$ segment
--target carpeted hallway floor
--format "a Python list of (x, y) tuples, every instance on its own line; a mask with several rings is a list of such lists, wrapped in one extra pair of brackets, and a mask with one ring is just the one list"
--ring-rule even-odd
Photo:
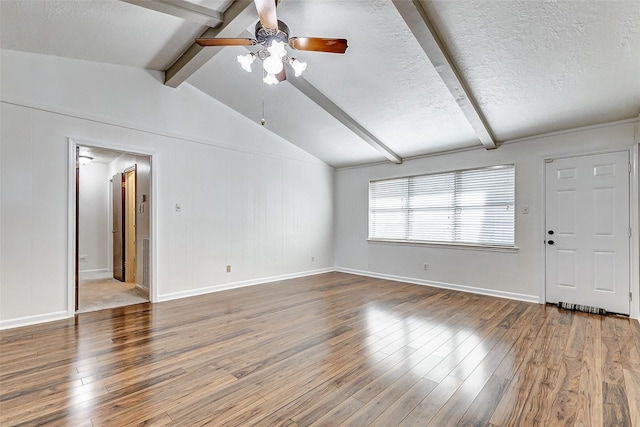
[(147, 302), (149, 301), (147, 293), (142, 289), (136, 287), (135, 283), (129, 283), (121, 282), (113, 278), (110, 273), (83, 273), (80, 275), (79, 298), (79, 313), (99, 310)]

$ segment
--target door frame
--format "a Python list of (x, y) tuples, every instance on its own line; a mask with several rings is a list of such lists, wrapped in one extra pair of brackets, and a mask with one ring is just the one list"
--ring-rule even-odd
[(632, 236), (630, 240), (629, 262), (630, 270), (630, 290), (633, 296), (630, 306), (630, 318), (640, 319), (640, 223), (638, 219), (639, 207), (639, 192), (640, 188), (639, 181), (639, 163), (640, 143), (634, 143), (632, 147), (623, 147), (606, 150), (568, 153), (538, 156), (538, 173), (540, 185), (538, 192), (539, 206), (537, 227), (540, 238), (540, 248), (538, 252), (540, 263), (540, 284), (539, 288), (541, 305), (546, 303), (546, 262), (544, 238), (546, 231), (546, 160), (552, 160), (628, 151), (631, 167), (629, 193), (630, 207), (630, 226), (632, 230)]
[(67, 237), (67, 313), (68, 317), (76, 316), (75, 303), (75, 292), (76, 280), (75, 273), (77, 252), (76, 247), (76, 221), (77, 217), (76, 208), (76, 147), (81, 146), (90, 146), (150, 157), (150, 185), (149, 204), (150, 214), (149, 218), (150, 224), (149, 248), (150, 252), (149, 285), (149, 301), (155, 304), (158, 300), (158, 293), (156, 280), (157, 274), (157, 203), (157, 152), (143, 148), (132, 146), (125, 146), (103, 141), (99, 142), (85, 140), (71, 137), (67, 137), (68, 147), (68, 178)]
[(630, 189), (631, 193), (630, 198), (630, 209), (632, 233), (630, 254), (631, 258), (630, 263), (630, 268), (631, 290), (633, 297), (631, 304), (630, 317), (640, 320), (640, 218), (640, 166), (639, 162), (640, 158), (640, 121), (637, 126), (636, 141), (630, 151), (631, 175)]

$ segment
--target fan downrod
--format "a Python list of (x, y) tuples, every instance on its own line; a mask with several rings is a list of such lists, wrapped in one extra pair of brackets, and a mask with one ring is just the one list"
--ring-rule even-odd
[(255, 36), (258, 44), (269, 46), (274, 40), (282, 42), (286, 45), (289, 39), (289, 29), (287, 25), (282, 21), (278, 20), (278, 28), (276, 29), (268, 28), (264, 27), (260, 21), (257, 22), (255, 29)]

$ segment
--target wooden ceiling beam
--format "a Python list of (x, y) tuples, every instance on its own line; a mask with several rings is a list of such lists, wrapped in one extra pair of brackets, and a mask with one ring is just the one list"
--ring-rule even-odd
[[(248, 0), (235, 0), (224, 13), (224, 22), (216, 28), (208, 28), (199, 38), (211, 38), (215, 37), (226, 38), (235, 38), (258, 20), (257, 13), (252, 1)], [(194, 42), (165, 72), (165, 85), (176, 88), (217, 54), (221, 51), (222, 47), (210, 47), (204, 48), (198, 45)]]
[(371, 133), (321, 92), (314, 86), (302, 77), (299, 76), (285, 80), (339, 121), (350, 130), (387, 158), (391, 162), (398, 164), (402, 164), (402, 158), (390, 149)]
[(394, 5), (433, 65), (475, 132), (483, 146), (487, 149), (496, 149), (496, 142), (482, 112), (456, 66), (454, 61), (439, 36), (419, 0), (392, 0)]
[(174, 16), (193, 22), (210, 27), (216, 27), (223, 23), (223, 13), (183, 0), (121, 0), (121, 1)]

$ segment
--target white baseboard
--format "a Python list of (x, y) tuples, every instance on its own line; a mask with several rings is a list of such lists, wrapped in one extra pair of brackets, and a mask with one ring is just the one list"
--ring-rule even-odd
[(94, 269), (88, 270), (79, 271), (78, 277), (81, 282), (88, 280), (103, 279), (113, 277), (113, 271), (106, 269)]
[[(523, 294), (452, 284), (378, 273), (344, 268), (326, 268), (317, 270), (271, 277), (218, 285), (199, 289), (167, 294), (160, 296), (158, 302), (165, 301), (232, 289), (269, 283), (276, 281), (315, 275), (334, 271), (401, 282), (435, 287), (459, 291), (498, 297), (535, 303), (541, 303), (538, 296)], [(72, 317), (66, 310), (57, 312), (0, 321), (0, 330), (9, 329), (65, 319)], [(640, 322), (636, 317), (636, 321)]]
[(136, 288), (141, 289), (139, 290), (143, 290), (143, 291), (148, 293), (149, 292), (149, 288), (141, 285), (141, 284), (136, 283)]
[(24, 317), (0, 321), (0, 330), (20, 327), (33, 325), (36, 324), (66, 319), (70, 317), (66, 310), (57, 312), (38, 315)]
[(95, 269), (83, 270), (79, 270), (79, 274), (86, 273), (105, 273), (110, 272), (110, 270), (106, 268), (101, 268), (103, 269)]
[[(316, 275), (335, 271), (363, 276), (392, 280), (400, 282), (422, 285), (504, 298), (535, 303), (540, 303), (539, 296), (529, 295), (461, 285), (386, 274), (343, 268), (325, 268), (315, 270), (236, 282), (222, 284), (179, 292), (160, 295), (157, 302), (160, 302), (217, 292), (244, 287), (252, 286), (290, 279)], [(67, 311), (57, 312), (0, 321), (0, 330), (30, 325), (64, 319), (71, 317)]]
[(432, 281), (414, 278), (385, 274), (344, 268), (335, 268), (334, 271), (370, 277), (392, 280), (400, 282), (422, 285), (453, 290), (490, 296), (535, 303), (541, 303), (539, 296), (516, 293), (495, 290), (442, 282)]
[(245, 287), (269, 283), (284, 280), (309, 276), (336, 271), (334, 268), (326, 268), (325, 269), (321, 269), (302, 272), (249, 280), (222, 284), (201, 288), (167, 294), (159, 295), (157, 302), (160, 302), (200, 295), (216, 292)]

